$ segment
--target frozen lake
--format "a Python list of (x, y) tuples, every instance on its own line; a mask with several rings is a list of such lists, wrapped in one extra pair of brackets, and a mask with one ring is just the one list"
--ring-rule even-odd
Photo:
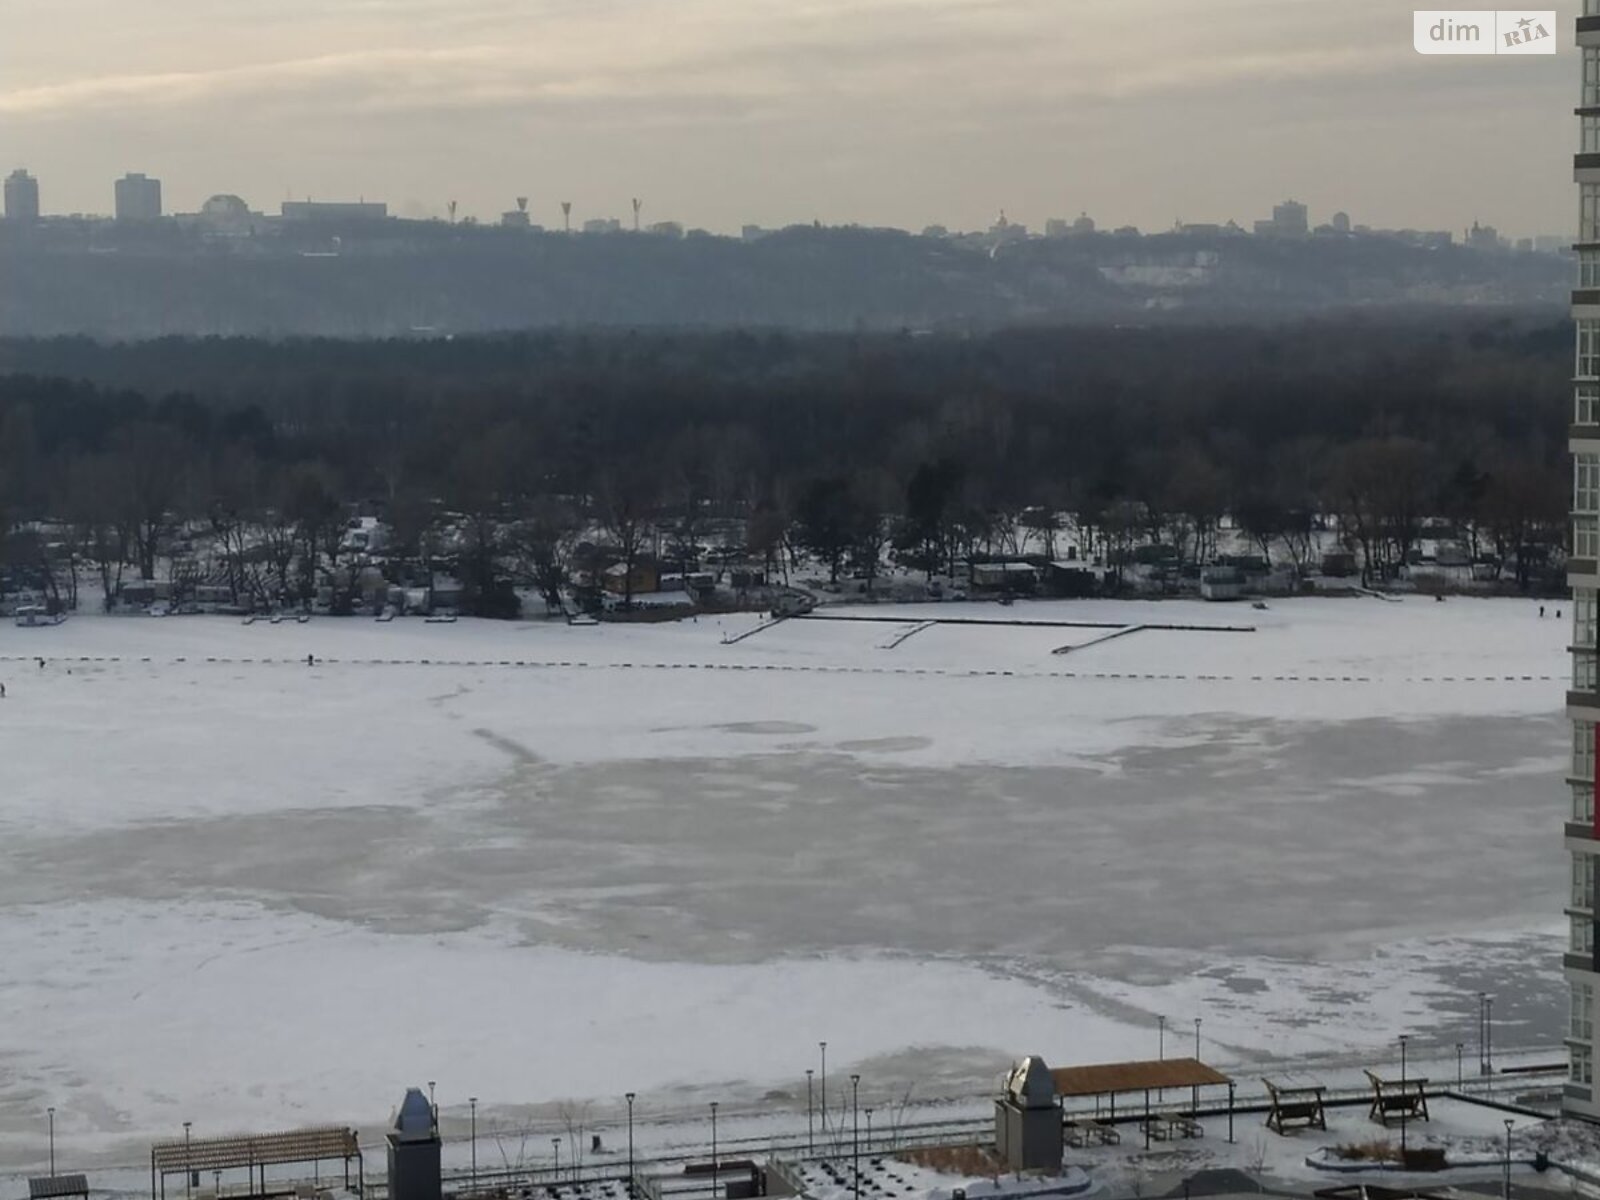
[[(1407, 1030), (1437, 1049), (1474, 1036), (1475, 992), (1494, 991), (1501, 1044), (1558, 1046), (1562, 1021), (1567, 625), (1526, 602), (1306, 600), (1249, 607), (1099, 602), (856, 610), (907, 622), (792, 621), (728, 645), (755, 617), (624, 627), (335, 621), (246, 626), (221, 618), (79, 618), (57, 628), (0, 631), (0, 1012), (0, 1169), (42, 1162), (44, 1106), (56, 1105), (58, 1144), (74, 1162), (138, 1162), (150, 1138), (339, 1119), (375, 1131), (406, 1084), (437, 1078), (444, 1104), (479, 1095), (481, 1119), (632, 1088), (659, 1111), (716, 1095), (733, 1104), (799, 1085), (827, 1038), (830, 1074), (863, 1073), (863, 1094), (971, 1095), (1012, 1057), (1036, 1051), (1058, 1064), (1155, 1055), (1157, 1012), (1187, 1048), (1201, 1016), (1205, 1056), (1223, 1065), (1303, 1053), (1360, 1058)], [(1140, 632), (1090, 646), (1106, 629), (968, 626), (928, 628), (888, 648), (921, 619), (940, 617), (1256, 626), (1253, 632)]]

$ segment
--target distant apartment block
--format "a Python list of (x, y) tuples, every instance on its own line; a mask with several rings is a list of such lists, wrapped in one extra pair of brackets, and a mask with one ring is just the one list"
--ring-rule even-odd
[(1257, 220), (1252, 229), (1257, 236), (1306, 237), (1310, 230), (1307, 206), (1291, 199), (1275, 206), (1271, 220)]
[(130, 173), (115, 182), (115, 213), (117, 221), (128, 222), (154, 221), (160, 219), (163, 214), (161, 182), (142, 173)]
[(1473, 225), (1465, 234), (1465, 240), (1467, 245), (1472, 248), (1482, 250), (1496, 250), (1501, 248), (1501, 241), (1497, 230), (1494, 226), (1482, 225), (1475, 221)]
[(387, 204), (379, 202), (320, 202), (307, 200), (303, 201), (287, 201), (282, 204), (281, 215), (285, 222), (325, 222), (380, 221), (388, 218)]
[(1071, 222), (1060, 218), (1052, 218), (1046, 221), (1045, 237), (1054, 238), (1092, 234), (1096, 231), (1096, 222), (1085, 213)]
[(17, 169), (6, 178), (4, 185), (4, 205), (6, 220), (32, 223), (40, 218), (40, 205), (38, 181), (24, 169)]

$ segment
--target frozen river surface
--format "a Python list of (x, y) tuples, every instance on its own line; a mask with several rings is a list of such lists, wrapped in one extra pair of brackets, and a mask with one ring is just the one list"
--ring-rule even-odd
[[(1475, 1035), (1476, 991), (1494, 991), (1505, 1044), (1557, 1046), (1561, 1032), (1566, 626), (1522, 602), (1301, 600), (1260, 612), (1222, 605), (1082, 603), (869, 610), (907, 623), (794, 621), (727, 645), (754, 617), (630, 627), (345, 622), (245, 626), (220, 618), (80, 618), (53, 629), (0, 629), (0, 1142), (0, 1168), (38, 1164), (45, 1105), (74, 1161), (137, 1162), (146, 1142), (194, 1121), (197, 1134), (339, 1119), (375, 1130), (405, 1085), (433, 1078), (450, 1105), (471, 1092), (489, 1115), (634, 1089), (659, 1108), (790, 1091), (827, 1038), (830, 1072), (860, 1071), (873, 1094), (970, 1095), (1012, 1057), (1035, 1051), (1060, 1064), (1154, 1055), (1156, 1013), (1187, 1032), (1202, 1017), (1205, 1056), (1225, 1066), (1279, 1055), (1369, 1053), (1405, 1029), (1438, 1048)], [(1252, 632), (1139, 632), (1090, 646), (1106, 629), (959, 625), (900, 636), (929, 615), (1256, 627)]]

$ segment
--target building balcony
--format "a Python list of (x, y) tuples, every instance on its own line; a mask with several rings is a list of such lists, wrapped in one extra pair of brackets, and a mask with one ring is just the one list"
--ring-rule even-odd
[(1565, 825), (1565, 838), (1572, 839), (1595, 841), (1596, 837), (1593, 822), (1584, 822), (1568, 821)]
[(1576, 577), (1590, 577), (1597, 574), (1597, 564), (1595, 559), (1583, 559), (1575, 558), (1569, 558), (1567, 565), (1569, 579)]
[(1592, 954), (1573, 952), (1569, 950), (1563, 954), (1563, 966), (1566, 970), (1583, 972), (1592, 974), (1596, 973)]

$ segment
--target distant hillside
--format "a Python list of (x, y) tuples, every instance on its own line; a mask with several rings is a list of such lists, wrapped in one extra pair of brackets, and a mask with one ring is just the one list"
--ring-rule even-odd
[(877, 230), (797, 227), (749, 241), (709, 236), (677, 238), (619, 233), (578, 236), (394, 221), (342, 228), (274, 229), (255, 235), (220, 239), (170, 225), (134, 232), (107, 223), (61, 221), (26, 230), (0, 224), (0, 335), (139, 339), (173, 334), (364, 337), (472, 333), (559, 326), (784, 327), (802, 330), (991, 328), (1014, 323), (1138, 319), (1159, 313), (1214, 320), (1310, 313), (1375, 305), (1559, 305), (1571, 285), (1570, 263), (1553, 255), (1426, 247), (1380, 236), (1292, 240), (1233, 236), (1090, 236), (1010, 241), (995, 245)]

